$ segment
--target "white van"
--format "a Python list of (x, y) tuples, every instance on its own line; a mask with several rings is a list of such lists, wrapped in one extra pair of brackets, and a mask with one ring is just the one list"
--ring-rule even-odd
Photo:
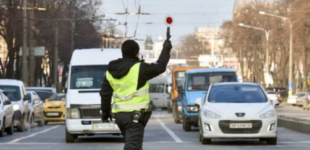
[(154, 107), (157, 108), (164, 108), (164, 109), (168, 108), (170, 101), (170, 94), (169, 90), (171, 86), (171, 76), (158, 76), (160, 77), (156, 77), (150, 80), (150, 85), (149, 90), (150, 98)]
[(119, 49), (83, 49), (81, 50), (75, 50), (72, 55), (67, 82), (66, 97), (66, 114), (65, 118), (66, 130), (66, 142), (70, 143), (75, 141), (76, 138), (80, 135), (108, 134), (119, 134), (121, 133), (118, 127), (115, 123), (102, 123), (101, 118), (101, 98), (99, 94), (104, 77), (105, 71), (106, 73), (108, 63), (112, 60), (114, 60), (122, 57), (121, 50)]

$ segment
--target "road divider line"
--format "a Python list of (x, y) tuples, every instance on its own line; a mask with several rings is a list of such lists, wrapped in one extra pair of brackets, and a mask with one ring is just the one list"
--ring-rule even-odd
[(7, 143), (8, 144), (12, 144), (25, 139), (33, 137), (40, 134), (45, 133), (49, 131), (59, 127), (61, 125), (57, 125), (57, 126), (52, 127), (42, 131), (34, 133), (30, 135), (19, 138), (16, 139)]
[(170, 129), (164, 124), (166, 123), (164, 123), (159, 119), (155, 116), (154, 115), (155, 118), (159, 123), (164, 130), (178, 143), (183, 143), (183, 141)]

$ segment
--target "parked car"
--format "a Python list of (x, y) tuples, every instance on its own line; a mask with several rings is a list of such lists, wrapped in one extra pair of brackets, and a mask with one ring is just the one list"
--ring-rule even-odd
[(56, 93), (56, 89), (52, 87), (26, 87), (26, 90), (29, 91), (35, 91), (39, 96), (42, 101), (45, 102), (45, 100), (52, 96), (52, 95)]
[(8, 98), (1, 89), (0, 91), (0, 137), (3, 137), (5, 133), (5, 131), (8, 135), (12, 135), (14, 131), (14, 113), (13, 106), (11, 102)]
[(44, 120), (45, 124), (48, 124), (48, 122), (55, 121), (65, 121), (65, 114), (66, 108), (65, 110), (66, 102), (66, 94), (62, 93), (57, 93), (59, 94), (54, 93), (50, 98), (46, 99), (44, 107)]
[(274, 105), (275, 103), (275, 106), (278, 106), (280, 104), (279, 99), (280, 94), (278, 92), (268, 91), (266, 93), (268, 97), (271, 101)]
[(2, 89), (6, 94), (7, 92), (7, 96), (13, 105), (14, 115), (14, 127), (16, 127), (18, 131), (25, 131), (29, 128), (27, 126), (30, 113), (29, 108), (28, 100), (30, 99), (27, 95), (24, 84), (22, 81), (13, 79), (0, 79), (0, 89)]
[(282, 87), (269, 87), (264, 90), (268, 92), (269, 91), (277, 92), (278, 96), (277, 94), (278, 99), (280, 102), (284, 102), (287, 101), (288, 95), (288, 90), (286, 88)]
[(298, 106), (302, 107), (305, 101), (307, 101), (308, 97), (310, 94), (310, 93), (306, 92), (300, 92), (298, 93), (297, 93), (289, 97), (287, 102), (288, 104), (292, 104), (294, 106)]
[(241, 139), (256, 138), (270, 145), (277, 145), (277, 113), (274, 107), (270, 102), (262, 87), (258, 84), (254, 83), (227, 83), (216, 83), (211, 85), (205, 98), (196, 100), (196, 103), (199, 107), (199, 126), (200, 140), (202, 144), (211, 144), (212, 140), (213, 139), (230, 138)]
[(30, 116), (29, 120), (31, 128), (34, 124), (35, 122), (38, 123), (38, 126), (43, 126), (44, 124), (44, 113), (43, 115), (44, 107), (43, 108), (44, 103), (43, 102), (36, 92), (32, 91), (27, 91), (27, 94), (30, 98), (29, 102), (30, 112)]

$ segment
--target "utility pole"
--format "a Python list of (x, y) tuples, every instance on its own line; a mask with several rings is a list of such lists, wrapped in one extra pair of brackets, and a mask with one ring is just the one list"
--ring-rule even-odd
[[(29, 86), (34, 86), (34, 69), (35, 65), (34, 48), (34, 31), (31, 29), (30, 29), (29, 36), (30, 40), (29, 38)], [(34, 24), (33, 22), (34, 18), (34, 10), (32, 10), (34, 9), (30, 10), (29, 20), (29, 24), (30, 28), (32, 28), (33, 28)], [(35, 6), (33, 4), (33, 2), (31, 6)]]
[(58, 30), (58, 21), (56, 21), (55, 24), (55, 41), (54, 56), (53, 72), (53, 81), (54, 87), (57, 87), (58, 80), (57, 75), (58, 77), (58, 39), (59, 35)]
[(74, 39), (75, 29), (75, 25), (76, 21), (74, 20), (72, 21), (70, 21), (72, 25), (71, 30), (71, 56), (73, 54), (74, 48)]
[(23, 40), (22, 57), (22, 80), (28, 87), (28, 82), (27, 73), (28, 75), (27, 67), (28, 63), (27, 58), (27, 8), (26, 10), (27, 6), (27, 0), (23, 0), (23, 15), (22, 13), (23, 19)]

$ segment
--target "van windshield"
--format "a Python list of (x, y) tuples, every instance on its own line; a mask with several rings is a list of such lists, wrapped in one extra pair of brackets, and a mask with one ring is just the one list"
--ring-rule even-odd
[(198, 73), (190, 74), (188, 75), (187, 88), (188, 91), (206, 91), (208, 90), (210, 85), (214, 83), (223, 82), (237, 82), (236, 74), (233, 72), (210, 72), (206, 73)]
[(71, 78), (70, 89), (100, 89), (103, 82), (104, 76), (107, 69), (107, 65), (95, 65), (91, 66), (72, 66), (71, 71)]
[(175, 85), (176, 87), (183, 86), (183, 84), (185, 76), (185, 71), (179, 71), (175, 72)]
[(8, 97), (10, 101), (17, 101), (21, 100), (20, 88), (17, 86), (10, 86), (2, 85), (1, 84), (0, 89), (7, 93), (7, 97)]

